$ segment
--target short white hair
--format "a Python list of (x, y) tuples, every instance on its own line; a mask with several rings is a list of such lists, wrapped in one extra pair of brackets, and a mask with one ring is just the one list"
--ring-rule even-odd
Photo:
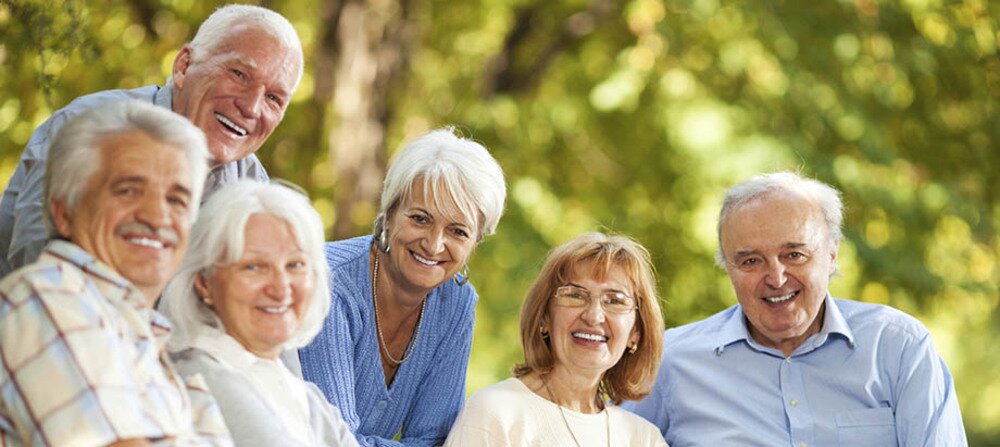
[(388, 218), (402, 201), (409, 196), (413, 183), (419, 180), (423, 182), (425, 194), (438, 209), (444, 209), (443, 200), (448, 197), (456, 204), (466, 221), (476, 225), (476, 241), (494, 233), (504, 210), (506, 187), (503, 171), (498, 163), (480, 143), (455, 135), (453, 128), (449, 127), (432, 131), (411, 142), (402, 150), (391, 164), (385, 178), (380, 203), (379, 213), (374, 223), (374, 234), (377, 240)]
[(70, 213), (74, 213), (92, 177), (102, 167), (104, 156), (101, 147), (105, 141), (111, 138), (135, 132), (140, 132), (183, 153), (190, 166), (191, 207), (189, 213), (189, 223), (195, 220), (208, 170), (209, 156), (206, 139), (203, 132), (184, 117), (164, 108), (144, 102), (131, 100), (103, 103), (69, 119), (60, 129), (54, 138), (47, 155), (44, 185), (44, 220), (51, 237), (58, 237), (50, 207), (54, 201), (63, 201)]
[(264, 32), (278, 40), (286, 48), (298, 53), (298, 73), (294, 86), (298, 86), (304, 72), (304, 61), (302, 45), (299, 36), (290, 22), (283, 15), (263, 7), (250, 5), (232, 4), (221, 7), (213, 12), (200, 26), (195, 36), (189, 44), (192, 60), (196, 60), (211, 54), (228, 40), (232, 38), (232, 28), (239, 25), (249, 25)]
[(784, 171), (757, 175), (726, 190), (717, 224), (718, 247), (716, 252), (715, 259), (717, 266), (725, 268), (726, 262), (722, 247), (722, 232), (723, 224), (733, 210), (757, 198), (779, 191), (786, 191), (800, 193), (815, 201), (820, 208), (832, 243), (839, 243), (842, 239), (843, 205), (839, 191), (827, 184), (817, 180), (805, 177), (793, 172)]
[(275, 183), (261, 183), (250, 180), (241, 180), (215, 191), (203, 206), (201, 218), (192, 227), (188, 251), (182, 264), (174, 278), (166, 285), (158, 307), (174, 325), (169, 348), (174, 351), (189, 347), (201, 332), (209, 328), (225, 331), (221, 321), (213, 309), (203, 303), (195, 289), (195, 283), (199, 275), (211, 276), (216, 266), (233, 264), (242, 257), (245, 246), (245, 228), (251, 216), (257, 214), (271, 215), (287, 223), (291, 229), (299, 248), (305, 252), (314, 279), (315, 289), (294, 336), (283, 345), (285, 349), (299, 348), (308, 344), (320, 330), (330, 306), (328, 269), (324, 253), (324, 232), (321, 218), (304, 195), (289, 188)]

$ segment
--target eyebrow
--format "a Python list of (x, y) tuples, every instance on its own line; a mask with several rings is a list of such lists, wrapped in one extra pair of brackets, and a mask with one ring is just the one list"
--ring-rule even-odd
[[(739, 250), (734, 254), (734, 259), (738, 259), (755, 254), (762, 254), (761, 250), (753, 249), (747, 250)], [(806, 247), (808, 247), (806, 243), (798, 242), (787, 242), (781, 246), (782, 249), (796, 249)]]

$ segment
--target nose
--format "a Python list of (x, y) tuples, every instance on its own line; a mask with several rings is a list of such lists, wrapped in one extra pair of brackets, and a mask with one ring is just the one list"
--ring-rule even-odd
[(786, 268), (781, 262), (774, 261), (769, 263), (767, 273), (765, 279), (766, 283), (771, 287), (776, 288), (780, 288), (787, 281)]
[(422, 248), (427, 251), (428, 254), (436, 254), (444, 251), (444, 237), (443, 230), (437, 229), (431, 229), (422, 241)]
[(146, 224), (154, 228), (160, 228), (170, 226), (170, 209), (167, 196), (159, 194), (150, 194), (143, 198), (141, 203), (137, 211), (137, 220)]
[(265, 292), (268, 297), (278, 301), (283, 301), (287, 297), (291, 295), (291, 284), (290, 275), (282, 269), (274, 269), (270, 279), (265, 288)]
[(245, 89), (243, 95), (238, 97), (235, 102), (238, 108), (244, 116), (251, 117), (257, 116), (261, 111), (265, 97), (265, 87), (262, 85), (255, 85)]
[(581, 317), (586, 324), (593, 326), (601, 324), (606, 320), (606, 313), (602, 306), (600, 297), (593, 297), (585, 308)]

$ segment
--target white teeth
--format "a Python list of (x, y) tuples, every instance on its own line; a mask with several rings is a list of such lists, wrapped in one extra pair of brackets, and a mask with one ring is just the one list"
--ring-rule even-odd
[(236, 132), (241, 136), (245, 136), (247, 133), (247, 131), (230, 120), (224, 116), (220, 114), (216, 113), (215, 115), (218, 120), (225, 125)]
[(609, 339), (606, 337), (601, 335), (588, 333), (579, 332), (575, 332), (571, 334), (577, 338), (585, 339), (585, 340), (601, 342), (605, 342)]
[(275, 314), (279, 314), (283, 313), (288, 310), (289, 306), (282, 306), (280, 307), (260, 307), (261, 310), (267, 313)]
[(438, 262), (430, 260), (426, 258), (424, 258), (419, 255), (415, 253), (411, 252), (412, 253), (414, 258), (423, 264), (430, 266), (433, 266), (438, 264)]
[(160, 241), (143, 237), (136, 237), (134, 238), (127, 238), (126, 240), (130, 243), (147, 247), (159, 249), (164, 249), (164, 244)]
[(790, 299), (795, 296), (797, 292), (793, 292), (783, 296), (771, 297), (765, 297), (766, 300), (772, 303), (779, 303), (784, 302)]

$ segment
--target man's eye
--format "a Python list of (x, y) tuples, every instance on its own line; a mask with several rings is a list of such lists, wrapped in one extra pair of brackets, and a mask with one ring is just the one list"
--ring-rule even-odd
[(230, 71), (234, 74), (233, 75), (240, 79), (245, 79), (246, 77), (245, 73), (238, 69), (233, 69)]

